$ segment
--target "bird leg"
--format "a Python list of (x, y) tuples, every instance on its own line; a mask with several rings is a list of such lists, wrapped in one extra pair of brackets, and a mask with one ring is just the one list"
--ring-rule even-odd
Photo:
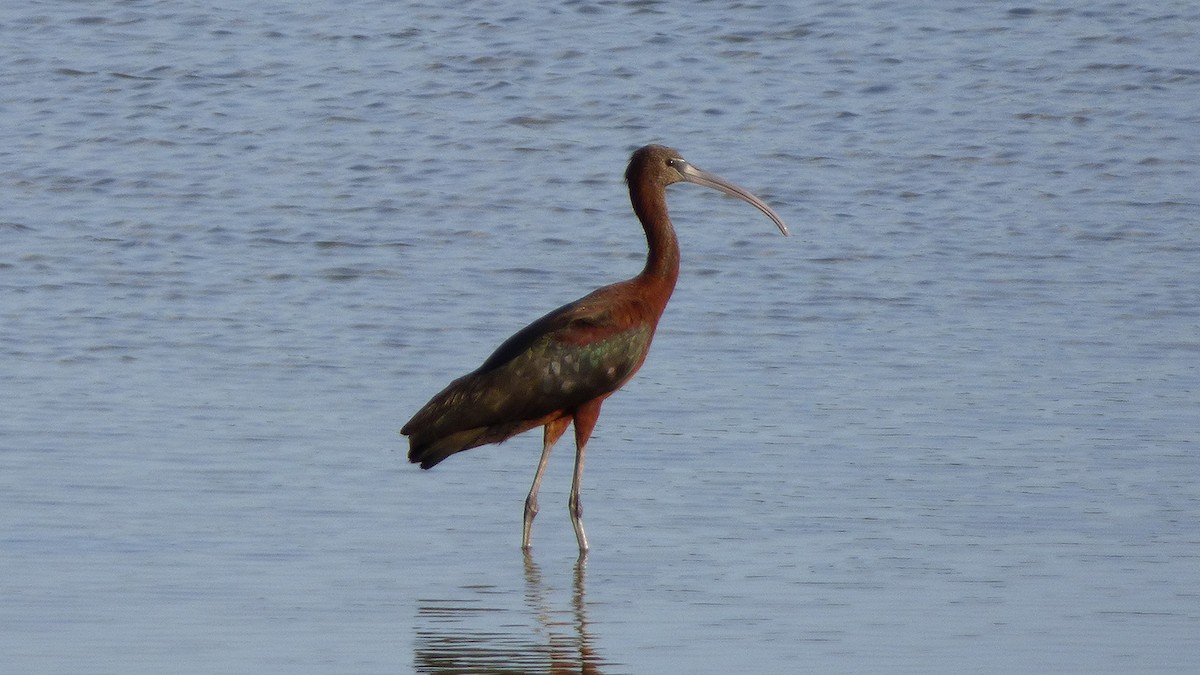
[(574, 474), (568, 502), (568, 508), (579, 546), (580, 556), (585, 556), (589, 548), (582, 520), (582, 506), (580, 498), (580, 485), (582, 473), (585, 445), (577, 445)]
[(530, 491), (525, 502), (523, 522), (522, 548), (528, 551), (531, 547), (531, 531), (533, 519), (538, 514), (538, 492), (549, 458), (552, 447), (561, 437), (572, 420), (570, 416), (566, 416), (549, 421), (544, 428), (544, 446)]
[(599, 415), (602, 399), (597, 399), (584, 404), (574, 414), (574, 422), (576, 446), (576, 452), (572, 484), (569, 496), (568, 505), (571, 519), (576, 535), (581, 556), (585, 556), (588, 550), (588, 544), (582, 521), (582, 507), (580, 493), (586, 446)]

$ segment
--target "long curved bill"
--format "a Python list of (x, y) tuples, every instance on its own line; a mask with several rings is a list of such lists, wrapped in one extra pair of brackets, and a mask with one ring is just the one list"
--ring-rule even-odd
[(787, 236), (789, 232), (781, 217), (759, 198), (743, 188), (727, 181), (715, 175), (700, 169), (686, 162), (676, 162), (676, 168), (687, 182), (715, 189), (745, 201), (756, 207), (766, 215), (776, 224), (783, 235)]

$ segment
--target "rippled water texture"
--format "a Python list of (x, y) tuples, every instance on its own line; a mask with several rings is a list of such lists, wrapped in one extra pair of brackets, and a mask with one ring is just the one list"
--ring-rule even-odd
[[(1200, 145), (1200, 13), (1193, 2), (995, 3), (324, 2), (322, 3), (7, 3), (0, 10), (0, 627), (3, 672), (661, 672), (1180, 673), (1200, 668), (1200, 458), (1200, 254), (1197, 149)], [(791, 225), (788, 240), (750, 206), (686, 184), (669, 192), (683, 251), (683, 273), (644, 370), (606, 405), (589, 449), (583, 496), (593, 553), (579, 565), (565, 507), (572, 448), (564, 441), (550, 465), (529, 560), (519, 552), (520, 512), (541, 444), (537, 433), (456, 456), (428, 473), (407, 464), (398, 428), (438, 388), (479, 364), (507, 335), (551, 308), (639, 270), (645, 246), (620, 179), (630, 150), (649, 141), (675, 145), (692, 162), (760, 193)]]

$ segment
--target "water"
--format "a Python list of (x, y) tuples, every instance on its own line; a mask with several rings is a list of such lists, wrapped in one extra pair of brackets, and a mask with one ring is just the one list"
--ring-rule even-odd
[[(1198, 664), (1200, 325), (1197, 177), (1200, 15), (1190, 2), (1003, 4), (692, 3), (684, 13), (658, 3), (178, 3), (10, 4), (0, 11), (0, 287), (0, 664), (5, 672), (419, 672), (579, 670), (590, 672), (1187, 672)], [(544, 311), (639, 269), (644, 246), (619, 179), (630, 149), (652, 140), (678, 146), (691, 161), (758, 192), (788, 220), (795, 236), (783, 240), (754, 208), (690, 185), (670, 191), (685, 267), (647, 366), (606, 408), (591, 444), (583, 494), (593, 552), (581, 566), (565, 511), (570, 445), (559, 448), (547, 477), (530, 560), (518, 551), (520, 508), (541, 445), (535, 433), (456, 457), (429, 473), (408, 466), (397, 429), (435, 390), (483, 360), (504, 337)]]

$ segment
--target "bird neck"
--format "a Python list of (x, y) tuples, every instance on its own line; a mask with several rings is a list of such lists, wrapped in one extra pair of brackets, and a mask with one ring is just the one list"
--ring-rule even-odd
[(673, 288), (679, 274), (680, 256), (677, 238), (669, 218), (666, 204), (665, 191), (662, 187), (645, 189), (631, 186), (630, 194), (633, 208), (644, 228), (649, 249), (646, 264), (641, 274), (643, 278), (666, 284), (668, 295)]

